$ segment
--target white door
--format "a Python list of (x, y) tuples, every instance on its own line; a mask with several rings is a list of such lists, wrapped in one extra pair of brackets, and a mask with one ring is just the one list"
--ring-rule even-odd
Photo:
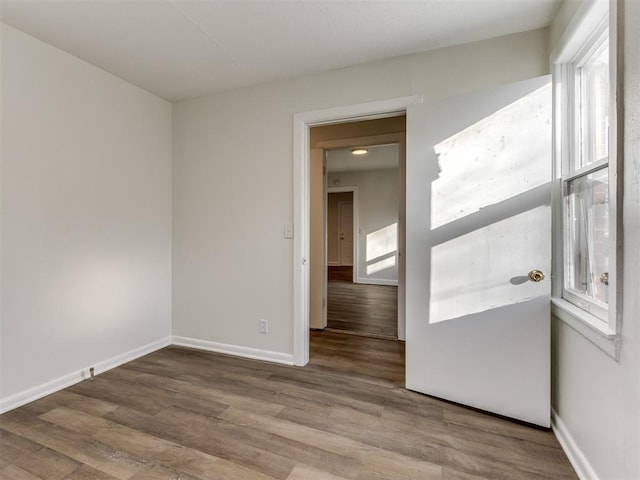
[(353, 203), (349, 202), (339, 202), (338, 205), (339, 241), (339, 250), (340, 266), (353, 266)]
[[(550, 262), (551, 92), (550, 77), (543, 77), (429, 104), (410, 107), (407, 112), (406, 217), (406, 387), (413, 390), (542, 426), (550, 426)], [(546, 278), (536, 282), (527, 275), (535, 270), (542, 271)]]

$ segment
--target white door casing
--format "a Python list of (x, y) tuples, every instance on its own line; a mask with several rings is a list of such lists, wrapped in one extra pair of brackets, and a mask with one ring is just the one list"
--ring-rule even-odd
[[(320, 110), (296, 113), (293, 119), (293, 218), (296, 233), (293, 244), (293, 349), (294, 365), (305, 366), (309, 360), (309, 274), (308, 261), (310, 232), (309, 227), (310, 152), (309, 139), (309, 127), (323, 124), (338, 123), (350, 120), (364, 120), (384, 117), (406, 111), (408, 106), (420, 103), (422, 99), (421, 95), (408, 96)], [(405, 331), (404, 323), (400, 324), (400, 309), (404, 310), (404, 303), (399, 300), (399, 337)], [(401, 151), (405, 151), (403, 145)]]
[[(425, 105), (410, 106), (407, 110), (406, 217), (406, 315), (407, 319), (406, 386), (410, 389), (538, 425), (550, 426), (550, 269), (551, 95), (550, 77), (543, 77)], [(542, 270), (547, 277), (540, 282), (532, 282), (527, 275), (531, 270)]]
[(313, 180), (310, 184), (310, 216), (309, 221), (310, 227), (310, 245), (308, 258), (309, 268), (309, 324), (310, 328), (321, 329), (326, 328), (326, 316), (324, 312), (324, 299), (326, 295), (325, 274), (325, 250), (323, 238), (324, 222), (324, 173), (324, 153), (322, 149), (311, 149), (310, 154), (310, 175)]

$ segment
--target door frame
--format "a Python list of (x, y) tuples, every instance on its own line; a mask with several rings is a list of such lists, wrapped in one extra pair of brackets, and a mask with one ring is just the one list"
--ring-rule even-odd
[[(359, 252), (358, 243), (359, 220), (358, 215), (359, 210), (358, 195), (358, 186), (331, 187), (327, 186), (325, 194), (328, 202), (328, 195), (331, 193), (339, 193), (352, 192), (353, 224), (353, 273), (352, 283), (357, 283), (358, 263), (357, 261)], [(325, 251), (327, 251), (328, 239), (328, 229), (325, 229)], [(324, 212), (326, 226), (328, 223), (328, 208)], [(328, 257), (325, 266), (325, 278), (328, 273)]]
[(297, 234), (294, 239), (293, 254), (293, 359), (295, 365), (304, 366), (309, 362), (309, 273), (308, 262), (310, 238), (309, 226), (310, 204), (310, 147), (309, 130), (311, 126), (315, 126), (381, 118), (403, 114), (409, 106), (422, 103), (422, 95), (408, 96), (378, 101), (305, 112), (294, 114), (293, 123), (293, 194), (293, 219)]

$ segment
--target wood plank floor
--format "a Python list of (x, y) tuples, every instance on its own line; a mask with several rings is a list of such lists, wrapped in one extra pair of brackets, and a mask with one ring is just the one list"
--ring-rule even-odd
[(311, 364), (304, 368), (282, 366), (171, 346), (97, 376), (93, 382), (84, 382), (0, 416), (0, 477), (4, 479), (245, 479), (249, 480), (424, 479), (572, 479), (576, 478), (553, 434), (467, 409), (402, 389), (404, 356), (402, 343), (326, 332), (311, 333)]
[(360, 284), (353, 284), (353, 267), (344, 267), (328, 266), (327, 306), (327, 325), (329, 329), (344, 331), (355, 334), (376, 336), (383, 338), (397, 338), (397, 286), (391, 286)]

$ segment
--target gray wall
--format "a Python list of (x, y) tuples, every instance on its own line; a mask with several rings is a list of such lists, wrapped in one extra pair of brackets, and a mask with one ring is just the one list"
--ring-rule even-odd
[(1, 156), (2, 181), (1, 310), (1, 410), (38, 395), (79, 380), (90, 366), (102, 369), (169, 342), (171, 331), (171, 104), (64, 52), (2, 24), (2, 133)]
[[(640, 118), (637, 113), (640, 102), (640, 35), (637, 27), (640, 23), (640, 1), (628, 0), (624, 2), (625, 13), (623, 27), (625, 32), (624, 77), (625, 104), (624, 127), (625, 132), (623, 221), (624, 229), (624, 302), (621, 307), (623, 319), (620, 360), (616, 361), (568, 325), (555, 317), (552, 322), (552, 405), (569, 438), (568, 449), (576, 461), (583, 465), (585, 471), (600, 479), (640, 479), (640, 302), (638, 273), (640, 269), (640, 149)], [(574, 1), (565, 5), (552, 29), (558, 38), (577, 9)]]

